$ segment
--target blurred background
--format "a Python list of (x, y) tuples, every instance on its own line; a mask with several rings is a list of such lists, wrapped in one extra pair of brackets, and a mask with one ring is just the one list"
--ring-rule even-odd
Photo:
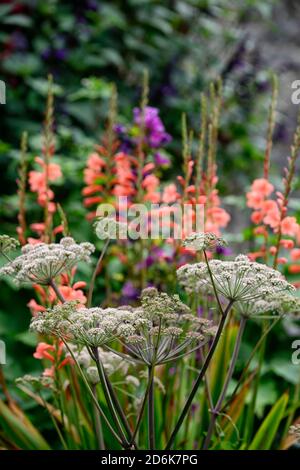
[[(82, 202), (83, 172), (88, 155), (103, 133), (112, 83), (117, 85), (119, 98), (118, 121), (125, 125), (132, 122), (133, 108), (139, 104), (143, 69), (148, 69), (150, 77), (150, 105), (158, 108), (166, 130), (174, 137), (165, 150), (172, 163), (163, 175), (168, 180), (181, 164), (181, 114), (185, 111), (191, 126), (197, 128), (200, 117), (200, 93), (207, 91), (211, 81), (221, 76), (224, 86), (224, 98), (218, 147), (219, 185), (220, 191), (232, 215), (231, 232), (237, 235), (244, 224), (240, 209), (245, 207), (245, 192), (253, 178), (261, 176), (271, 92), (271, 75), (275, 72), (279, 79), (279, 102), (274, 141), (272, 180), (280, 186), (282, 173), (297, 120), (298, 107), (291, 103), (291, 83), (300, 77), (300, 39), (299, 35), (300, 5), (297, 0), (124, 0), (117, 1), (83, 0), (38, 0), (6, 1), (0, 0), (0, 77), (6, 84), (6, 105), (1, 105), (0, 148), (0, 232), (14, 234), (17, 212), (16, 178), (20, 157), (19, 147), (22, 131), (29, 133), (29, 162), (40, 152), (47, 88), (47, 77), (50, 72), (54, 78), (56, 151), (55, 157), (63, 169), (64, 181), (55, 188), (57, 197), (70, 217), (73, 235), (82, 241), (89, 229)], [(5, 337), (8, 347), (8, 366), (5, 371), (8, 381), (41, 366), (31, 357), (36, 341), (27, 330), (31, 312), (25, 306), (32, 296), (31, 291), (24, 289), (19, 294), (9, 280), (0, 286), (0, 337)], [(277, 392), (273, 382), (267, 382), (260, 396), (261, 408), (273, 402)], [(278, 350), (279, 360), (270, 373), (293, 380), (284, 361), (280, 363), (283, 354)], [(290, 204), (300, 212), (299, 201), (294, 197)], [(247, 221), (250, 211), (244, 216)]]

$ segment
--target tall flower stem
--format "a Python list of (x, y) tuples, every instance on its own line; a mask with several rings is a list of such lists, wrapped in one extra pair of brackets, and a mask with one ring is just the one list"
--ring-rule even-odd
[(98, 410), (101, 416), (104, 420), (110, 431), (117, 441), (123, 448), (127, 448), (127, 446), (115, 431), (111, 425), (105, 414), (99, 404), (86, 378), (73, 352), (66, 341), (62, 338), (60, 338), (63, 342), (75, 363), (77, 367), (85, 385), (91, 397), (93, 402)]
[(218, 305), (219, 310), (222, 316), (224, 313), (219, 297), (216, 286), (214, 280), (214, 279), (209, 263), (206, 251), (204, 249), (203, 251), (205, 261), (208, 271), (209, 275), (212, 285), (214, 292), (215, 297)]
[(67, 302), (66, 301), (64, 297), (60, 291), (55, 281), (52, 279), (49, 283), (50, 287), (51, 286), (55, 293), (58, 299), (63, 303)]
[[(97, 440), (98, 442), (99, 450), (105, 450), (105, 445), (103, 436), (103, 432), (101, 420), (101, 416), (99, 412), (94, 403), (93, 404), (93, 408), (95, 421), (95, 425)], [(94, 384), (93, 389), (93, 393), (96, 397), (96, 387)]]
[(212, 358), (219, 342), (221, 335), (225, 325), (226, 320), (233, 304), (235, 300), (231, 300), (228, 304), (221, 318), (216, 335), (209, 350), (208, 354), (196, 380), (191, 391), (179, 418), (168, 442), (165, 450), (170, 450), (174, 442), (176, 436), (179, 431), (182, 424), (190, 409), (191, 405), (200, 385), (209, 366)]
[[(265, 355), (266, 348), (267, 342), (267, 336), (265, 336), (259, 348), (258, 365), (256, 370), (256, 374), (254, 382), (254, 386), (253, 388), (251, 401), (249, 405), (248, 412), (246, 418), (245, 434), (245, 438), (246, 442), (250, 441), (253, 429), (255, 414), (259, 385), (261, 373), (262, 368)], [(267, 328), (267, 327), (264, 321), (262, 328), (262, 335)]]
[(87, 302), (87, 307), (90, 308), (92, 303), (92, 299), (95, 285), (96, 278), (99, 271), (105, 254), (109, 244), (110, 240), (109, 237), (105, 242), (104, 246), (99, 257), (97, 264), (91, 278), (90, 285), (88, 293)]
[(152, 381), (153, 381), (154, 376), (154, 372), (155, 366), (151, 365), (149, 370), (147, 387), (145, 392), (142, 404), (140, 410), (137, 422), (132, 438), (131, 443), (133, 443), (133, 442), (136, 437), (141, 424), (145, 408), (149, 395)]
[(126, 417), (117, 397), (114, 390), (112, 385), (104, 369), (104, 373), (106, 380), (108, 389), (111, 396), (116, 409), (119, 416), (131, 442), (133, 446), (137, 449), (137, 447), (134, 438), (132, 442), (132, 433)]
[(12, 260), (5, 252), (1, 252), (1, 254), (8, 262), (12, 262)]
[(151, 450), (155, 449), (155, 426), (154, 405), (154, 378), (152, 374), (151, 373), (151, 367), (148, 368), (149, 386), (149, 391), (148, 412), (148, 425), (149, 433), (148, 431), (149, 439), (149, 449)]
[(126, 448), (129, 448), (129, 444), (123, 430), (119, 417), (115, 408), (113, 399), (112, 398), (108, 387), (104, 369), (102, 362), (99, 357), (98, 348), (94, 347), (92, 350), (94, 360), (95, 360), (99, 376), (107, 404), (114, 422), (117, 428), (118, 432), (126, 446)]
[(225, 398), (228, 387), (233, 375), (240, 348), (242, 338), (246, 323), (246, 318), (242, 317), (239, 328), (237, 336), (233, 353), (229, 367), (225, 381), (215, 407), (211, 410), (212, 416), (206, 438), (203, 447), (204, 450), (207, 450), (209, 446), (214, 429), (216, 421)]
[[(148, 364), (148, 381), (147, 386), (142, 404), (137, 422), (136, 427), (134, 431), (133, 436), (131, 443), (133, 442), (136, 436), (142, 421), (143, 416), (148, 397), (151, 392), (153, 395), (153, 390), (154, 376), (157, 354), (159, 344), (161, 332), (161, 321), (160, 319), (158, 334), (156, 343), (154, 348), (154, 352), (151, 364)], [(149, 427), (149, 436), (151, 435), (152, 430), (151, 428), (151, 433), (150, 431), (150, 425)], [(149, 438), (149, 443), (150, 441), (150, 436)], [(153, 397), (152, 400), (153, 402)]]
[[(282, 318), (282, 316), (279, 316), (269, 327), (269, 328), (265, 330), (263, 335), (260, 338), (256, 344), (249, 357), (240, 377), (232, 394), (233, 398), (235, 396), (239, 388), (243, 382), (245, 377), (247, 373), (254, 357), (256, 353), (260, 348), (261, 344), (264, 342), (265, 338), (269, 333)], [(228, 400), (225, 404), (223, 408), (228, 408), (226, 407), (230, 404), (231, 400)]]

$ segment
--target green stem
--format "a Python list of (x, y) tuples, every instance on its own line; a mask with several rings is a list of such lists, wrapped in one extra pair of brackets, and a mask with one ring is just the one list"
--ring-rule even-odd
[(134, 439), (132, 443), (132, 433), (126, 417), (117, 397), (112, 385), (104, 369), (104, 373), (106, 380), (109, 392), (116, 408), (117, 412), (118, 413), (124, 427), (133, 446), (137, 449), (137, 446)]
[(136, 426), (132, 437), (131, 444), (132, 444), (137, 435), (138, 431), (140, 427), (144, 412), (150, 391), (151, 385), (151, 381), (153, 380), (154, 376), (154, 371), (155, 367), (153, 364), (150, 366), (151, 372), (151, 374), (149, 374), (147, 387), (145, 392), (142, 404), (140, 410)]
[(228, 304), (221, 318), (216, 335), (214, 339), (204, 363), (200, 372), (194, 384), (190, 394), (183, 409), (174, 429), (168, 442), (165, 450), (170, 450), (174, 442), (176, 436), (183, 422), (189, 411), (192, 404), (194, 398), (210, 363), (220, 339), (227, 317), (229, 313), (234, 302), (232, 299)]
[(209, 446), (214, 429), (217, 418), (220, 412), (221, 407), (223, 402), (225, 398), (228, 387), (233, 375), (240, 348), (242, 338), (246, 323), (246, 318), (242, 317), (240, 324), (239, 330), (237, 336), (233, 353), (225, 381), (215, 407), (211, 410), (212, 416), (206, 438), (203, 446), (203, 450), (207, 450)]
[[(93, 402), (93, 410), (94, 414), (95, 426), (96, 433), (98, 444), (99, 450), (105, 450), (105, 445), (103, 435), (103, 431), (102, 426), (100, 413)], [(96, 391), (96, 387), (94, 384), (93, 389), (93, 393), (96, 397), (97, 394)]]
[(128, 448), (129, 444), (125, 435), (117, 413), (108, 387), (105, 374), (104, 369), (102, 362), (99, 357), (98, 348), (94, 346), (92, 349), (93, 357), (95, 361), (99, 375), (104, 394), (107, 404), (114, 422), (118, 430), (118, 432), (121, 437), (123, 443), (125, 444), (126, 448)]
[(215, 296), (221, 315), (224, 315), (224, 313), (219, 297), (214, 280), (213, 276), (208, 260), (207, 255), (205, 250), (203, 250), (204, 256), (208, 271), (209, 275), (213, 288)]
[(111, 425), (105, 414), (99, 404), (81, 368), (72, 350), (69, 346), (67, 342), (62, 338), (61, 339), (65, 345), (69, 352), (77, 367), (85, 385), (91, 397), (93, 402), (98, 410), (101, 416), (104, 420), (106, 424), (117, 441), (122, 447), (127, 448), (127, 447), (119, 436), (115, 431)]
[(154, 380), (153, 375), (151, 372), (151, 367), (149, 367), (148, 369), (149, 385), (150, 383), (149, 390), (148, 415), (148, 429), (149, 445), (149, 449), (154, 451), (155, 447), (155, 426), (154, 405)]
[(2, 252), (1, 253), (1, 254), (7, 261), (12, 262), (12, 260), (6, 253)]
[(99, 257), (97, 264), (91, 278), (90, 285), (87, 298), (87, 307), (90, 308), (92, 303), (92, 299), (97, 275), (101, 266), (101, 264), (107, 249), (110, 241), (109, 237), (105, 242), (104, 246)]
[[(247, 373), (253, 358), (263, 342), (265, 338), (269, 333), (281, 319), (283, 317), (279, 316), (269, 327), (260, 338), (249, 357), (241, 375), (235, 388), (231, 396), (235, 396), (240, 386), (241, 385), (246, 374)], [(228, 400), (225, 404), (223, 408), (223, 409), (227, 408), (231, 401), (232, 400)]]
[(66, 301), (64, 297), (60, 291), (57, 285), (53, 279), (51, 279), (49, 283), (50, 287), (51, 286), (55, 293), (58, 299), (63, 303), (67, 302)]
[[(245, 439), (248, 443), (251, 438), (252, 433), (254, 424), (255, 413), (257, 398), (260, 379), (261, 372), (263, 364), (266, 348), (266, 344), (267, 336), (264, 334), (264, 338), (260, 345), (259, 352), (259, 359), (258, 366), (256, 372), (252, 397), (251, 401), (249, 405), (246, 421), (245, 432)], [(266, 326), (264, 321), (263, 330), (263, 334), (267, 330)]]

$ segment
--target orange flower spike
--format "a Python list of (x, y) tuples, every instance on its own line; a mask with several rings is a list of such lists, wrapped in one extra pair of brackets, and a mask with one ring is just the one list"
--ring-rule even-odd
[(54, 357), (47, 351), (55, 351), (55, 347), (52, 345), (48, 344), (44, 342), (40, 342), (37, 346), (35, 353), (33, 355), (34, 358), (39, 359), (47, 359), (54, 363), (55, 361)]

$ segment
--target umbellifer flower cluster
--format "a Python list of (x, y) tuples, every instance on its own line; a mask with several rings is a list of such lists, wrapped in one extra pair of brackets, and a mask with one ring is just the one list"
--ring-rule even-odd
[(53, 308), (41, 313), (31, 321), (31, 329), (41, 334), (50, 334), (66, 340), (70, 340), (76, 343), (94, 348), (97, 347), (107, 345), (116, 339), (129, 337), (136, 332), (133, 325), (135, 316), (134, 313), (129, 310), (113, 308), (102, 308), (98, 307), (92, 308), (79, 308), (76, 302), (71, 301), (61, 305), (57, 305)]
[(182, 244), (186, 248), (197, 251), (208, 250), (212, 250), (217, 248), (222, 247), (227, 245), (226, 241), (222, 238), (218, 237), (213, 233), (195, 232), (186, 237)]
[(15, 250), (19, 245), (19, 242), (15, 239), (9, 236), (4, 234), (5, 235), (0, 235), (0, 254), (6, 255), (8, 253)]
[(273, 295), (268, 295), (264, 298), (260, 299), (255, 299), (251, 301), (245, 302), (235, 302), (235, 309), (237, 313), (245, 317), (258, 317), (265, 314), (268, 314), (276, 316), (283, 316), (287, 315), (296, 317), (299, 317), (300, 311), (300, 299), (290, 293), (286, 292), (279, 292)]
[(46, 376), (40, 375), (42, 376), (35, 376), (27, 374), (22, 377), (16, 379), (16, 384), (22, 386), (26, 386), (30, 385), (31, 387), (37, 391), (38, 391), (46, 387), (49, 388), (49, 387), (54, 388), (53, 379), (52, 377)]
[(147, 288), (142, 291), (141, 302), (141, 306), (132, 310), (134, 317), (133, 325), (135, 330), (134, 334), (127, 337), (126, 347), (129, 355), (135, 360), (149, 365), (147, 366), (162, 364), (177, 359), (206, 344), (215, 333), (215, 329), (211, 321), (194, 316), (187, 305), (181, 302), (177, 295), (170, 296), (165, 293), (159, 293), (156, 288)]
[(300, 441), (300, 424), (295, 424), (297, 425), (292, 425), (289, 430), (290, 435), (291, 435), (295, 437), (296, 437), (296, 439)]
[[(98, 354), (103, 366), (106, 373), (109, 377), (118, 372), (122, 376), (120, 377), (125, 377), (131, 364), (115, 353), (110, 351), (106, 351), (101, 348), (98, 348)], [(69, 344), (69, 348), (71, 349), (73, 355), (77, 361), (79, 365), (85, 369), (87, 376), (91, 383), (96, 384), (100, 382), (99, 374), (97, 368), (94, 364), (94, 361), (86, 347), (80, 347), (74, 344)], [(67, 351), (66, 354), (67, 357), (71, 357), (71, 353)]]
[(159, 364), (176, 359), (207, 343), (215, 333), (215, 329), (210, 321), (194, 316), (186, 305), (181, 302), (178, 296), (171, 297), (164, 293), (160, 293), (154, 288), (147, 288), (142, 292), (141, 307), (135, 308), (128, 306), (116, 308), (78, 308), (77, 302), (68, 302), (60, 304), (33, 318), (31, 322), (31, 329), (41, 334), (50, 334), (66, 340), (92, 348), (99, 347), (108, 347), (113, 341), (117, 340), (126, 346), (129, 356), (136, 361), (148, 364)]
[[(240, 302), (248, 302), (257, 299), (263, 299), (278, 294), (279, 292), (290, 291), (295, 288), (287, 282), (281, 273), (263, 264), (250, 261), (247, 256), (239, 255), (232, 261), (211, 260), (209, 265), (215, 286), (219, 294), (231, 301)], [(177, 274), (179, 282), (188, 292), (205, 293), (211, 293), (213, 288), (207, 264), (203, 262), (191, 265), (189, 264), (183, 266), (177, 270)]]
[(62, 273), (67, 271), (80, 261), (89, 261), (90, 255), (94, 250), (94, 246), (89, 243), (82, 243), (78, 244), (70, 237), (66, 237), (61, 240), (59, 244), (54, 243), (50, 244), (41, 243), (35, 245), (27, 244), (22, 249), (22, 254), (6, 265), (0, 271), (0, 275), (9, 275), (14, 277), (17, 283), (34, 283), (42, 285), (49, 285), (52, 280)]

